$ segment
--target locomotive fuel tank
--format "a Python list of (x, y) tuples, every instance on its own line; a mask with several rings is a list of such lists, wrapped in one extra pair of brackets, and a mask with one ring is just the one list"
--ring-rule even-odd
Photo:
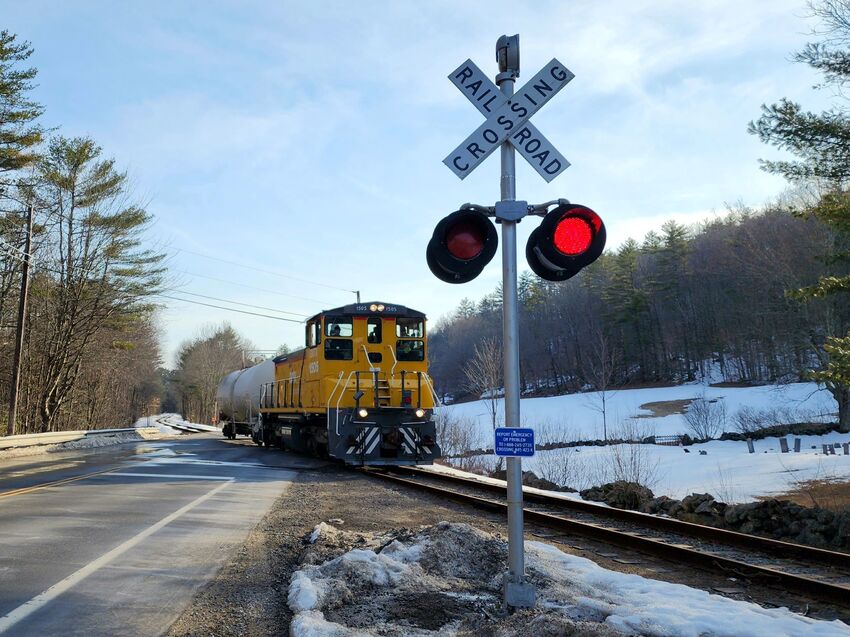
[(268, 359), (256, 365), (230, 373), (221, 381), (218, 387), (216, 397), (219, 412), (221, 419), (236, 423), (248, 423), (257, 417), (259, 411), (261, 392), (263, 385), (274, 381), (275, 371), (274, 360)]

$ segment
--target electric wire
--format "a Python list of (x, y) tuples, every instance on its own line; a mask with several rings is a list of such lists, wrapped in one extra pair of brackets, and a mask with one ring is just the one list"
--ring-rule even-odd
[(306, 318), (310, 315), (281, 310), (275, 308), (240, 302), (222, 298), (191, 292), (177, 288), (173, 289), (165, 290), (170, 292), (188, 295), (242, 306), (265, 310)]
[(320, 287), (351, 293), (356, 293), (356, 291), (340, 287), (317, 282), (281, 273), (276, 271), (260, 268), (231, 260), (213, 256), (198, 252), (181, 248), (175, 248), (176, 251), (194, 255), (232, 265), (288, 279)]
[(198, 274), (182, 270), (174, 270), (174, 271), (194, 277), (203, 278), (219, 282), (237, 286), (280, 296), (302, 300), (327, 306), (331, 306), (335, 304), (326, 301), (284, 293), (259, 287), (218, 278), (207, 275)]
[(11, 244), (0, 238), (0, 246), (8, 250), (13, 250), (23, 256), (33, 258), (33, 253), (27, 253), (26, 251)]
[(242, 310), (196, 301), (185, 299), (164, 294), (159, 293), (153, 296), (179, 301), (186, 303), (219, 309), (250, 315), (272, 319), (300, 324), (304, 322), (298, 320), (264, 314)]

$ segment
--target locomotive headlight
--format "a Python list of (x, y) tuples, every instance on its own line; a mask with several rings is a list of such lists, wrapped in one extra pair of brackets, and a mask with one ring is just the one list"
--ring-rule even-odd
[(370, 311), (374, 312), (377, 311), (378, 307), (377, 304), (371, 304), (369, 308), (370, 310)]
[(415, 416), (420, 419), (424, 417), (425, 415), (425, 410), (418, 408), (415, 412)]
[(364, 419), (368, 417), (368, 410), (364, 408), (360, 408), (357, 413), (358, 417), (362, 419)]

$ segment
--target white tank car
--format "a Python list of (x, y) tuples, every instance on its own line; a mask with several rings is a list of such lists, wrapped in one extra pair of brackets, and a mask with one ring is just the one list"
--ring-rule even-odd
[(248, 423), (257, 417), (260, 400), (262, 384), (274, 382), (275, 365), (273, 359), (267, 359), (261, 363), (245, 369), (235, 371), (227, 375), (220, 383), (217, 390), (216, 399), (219, 413), (222, 418), (235, 423)]

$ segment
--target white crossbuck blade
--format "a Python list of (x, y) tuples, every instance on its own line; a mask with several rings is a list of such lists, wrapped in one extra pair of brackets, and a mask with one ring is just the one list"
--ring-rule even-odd
[(570, 164), (547, 139), (527, 120), (575, 76), (555, 58), (509, 99), (495, 85), (471, 60), (467, 60), (448, 76), (450, 80), (488, 120), (442, 161), (462, 180), (470, 173), (505, 140), (509, 141), (537, 171), (548, 182), (565, 170)]

